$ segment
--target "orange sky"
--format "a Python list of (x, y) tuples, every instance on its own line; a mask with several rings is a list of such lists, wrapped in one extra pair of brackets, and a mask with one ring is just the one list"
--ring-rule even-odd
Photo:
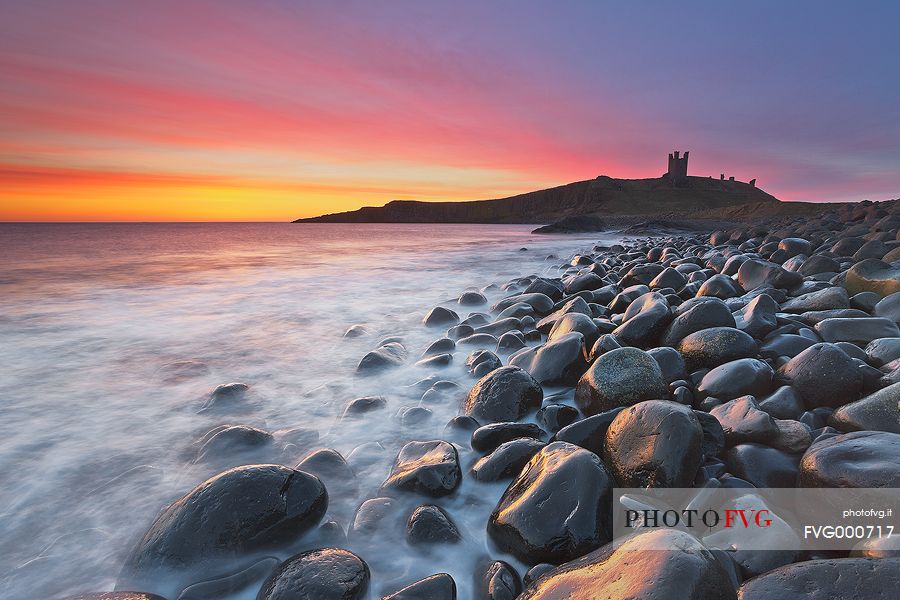
[[(900, 187), (900, 115), (881, 61), (896, 54), (881, 46), (896, 37), (871, 35), (890, 19), (779, 8), (780, 20), (762, 27), (758, 8), (730, 16), (725, 30), (701, 3), (650, 9), (591, 3), (566, 6), (447, 2), (335, 3), (280, 2), (120, 2), (88, 0), (76, 3), (1, 1), (4, 18), (0, 20), (0, 221), (151, 220), (285, 220), (382, 204), (394, 199), (459, 200), (499, 197), (598, 176), (649, 177), (661, 175), (670, 149), (691, 149), (691, 174), (757, 179), (761, 188), (785, 200), (831, 201), (892, 198)], [(689, 68), (665, 59), (676, 46)], [(815, 53), (805, 36), (815, 30)]]

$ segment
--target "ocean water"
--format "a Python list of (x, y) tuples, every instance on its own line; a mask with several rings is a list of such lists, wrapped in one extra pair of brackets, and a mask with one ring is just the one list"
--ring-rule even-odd
[[(400, 446), (406, 441), (436, 439), (460, 406), (455, 400), (428, 407), (435, 413), (428, 421), (406, 429), (395, 415), (403, 407), (418, 405), (423, 391), (410, 384), (433, 374), (459, 383), (465, 392), (474, 382), (462, 366), (469, 349), (457, 348), (452, 367), (436, 370), (413, 365), (430, 342), (444, 332), (423, 327), (420, 320), (430, 307), (444, 303), (462, 315), (484, 309), (455, 306), (455, 299), (464, 289), (497, 285), (486, 293), (491, 303), (508, 294), (498, 287), (516, 277), (537, 273), (556, 277), (570, 255), (595, 243), (599, 236), (532, 236), (529, 226), (455, 225), (215, 224), (0, 224), (0, 598), (56, 598), (78, 592), (112, 589), (126, 552), (162, 509), (208, 477), (233, 465), (271, 462), (294, 466), (310, 448), (329, 447), (347, 455), (358, 445), (378, 441), (385, 451), (370, 454), (371, 464), (359, 470), (355, 484), (330, 486), (329, 515), (346, 529), (359, 502), (376, 495)], [(407, 546), (401, 530), (387, 533), (377, 549), (355, 548), (373, 569), (373, 597), (439, 571), (453, 574), (465, 599), (475, 560), (485, 555), (516, 562), (494, 549), (484, 535), (485, 520), (507, 484), (483, 485), (466, 476), (459, 491), (447, 499), (408, 498), (409, 508), (434, 501), (446, 509), (464, 534), (462, 543), (427, 553)], [(275, 433), (299, 427), (317, 432), (319, 441), (275, 445), (261, 452), (198, 458), (196, 442), (208, 430), (224, 423), (250, 425)], [(405, 365), (373, 378), (353, 374), (360, 358), (388, 336), (399, 336), (410, 353)], [(237, 414), (211, 414), (200, 410), (214, 386), (231, 382), (248, 383), (247, 410)], [(348, 400), (367, 395), (384, 395), (388, 407), (351, 422), (339, 418)], [(353, 324), (364, 324), (370, 334), (350, 340), (341, 336)], [(460, 456), (464, 470), (478, 458), (470, 453)], [(230, 598), (255, 598), (255, 589)]]

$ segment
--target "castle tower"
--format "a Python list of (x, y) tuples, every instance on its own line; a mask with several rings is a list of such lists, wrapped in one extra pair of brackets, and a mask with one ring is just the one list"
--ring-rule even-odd
[(685, 183), (687, 179), (687, 170), (689, 151), (685, 151), (682, 158), (679, 151), (675, 151), (668, 155), (668, 169), (666, 175), (675, 186), (680, 185)]

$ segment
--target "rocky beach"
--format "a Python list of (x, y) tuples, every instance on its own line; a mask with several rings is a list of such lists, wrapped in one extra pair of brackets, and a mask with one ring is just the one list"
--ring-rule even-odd
[[(419, 336), (375, 336), (364, 321), (347, 328), (343, 342), (359, 349), (358, 362), (337, 367), (351, 369), (355, 390), (374, 390), (339, 402), (334, 428), (352, 431), (360, 443), (347, 452), (326, 446), (310, 428), (270, 431), (241, 422), (254, 403), (253, 382), (225, 382), (211, 391), (200, 409), (224, 422), (196, 439), (193, 459), (233, 465), (201, 482), (163, 509), (128, 551), (113, 593), (81, 594), (72, 598), (183, 600), (203, 598), (312, 599), (526, 599), (665, 598), (768, 600), (779, 598), (893, 598), (900, 581), (899, 545), (890, 538), (860, 543), (852, 552), (766, 552), (716, 546), (676, 529), (646, 530), (612, 543), (611, 502), (613, 488), (733, 488), (845, 488), (900, 488), (900, 208), (893, 202), (847, 205), (815, 216), (742, 224), (726, 230), (648, 235), (589, 245), (571, 256), (548, 255), (542, 272), (459, 290), (452, 300), (422, 309)], [(395, 422), (400, 433), (380, 442), (365, 435), (381, 421)], [(170, 367), (186, 378), (199, 366), (186, 363)], [(261, 456), (299, 457), (293, 461), (256, 461)], [(346, 389), (325, 389), (336, 397)]]

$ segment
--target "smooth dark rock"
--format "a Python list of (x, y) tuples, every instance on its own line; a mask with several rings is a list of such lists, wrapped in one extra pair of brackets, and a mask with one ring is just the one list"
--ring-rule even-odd
[(237, 382), (218, 385), (210, 394), (207, 400), (198, 412), (223, 412), (240, 411), (246, 408), (246, 396), (250, 388), (248, 384)]
[(800, 455), (794, 455), (765, 445), (754, 443), (737, 444), (726, 452), (726, 464), (730, 473), (739, 478), (746, 481), (759, 488), (793, 488), (796, 484)]
[(62, 600), (167, 600), (161, 596), (154, 594), (130, 591), (119, 591), (115, 592), (102, 592), (78, 594), (73, 596), (68, 596)]
[(735, 327), (735, 319), (728, 307), (723, 301), (717, 298), (703, 298), (690, 301), (678, 307), (674, 314), (674, 318), (661, 339), (661, 345), (670, 346), (675, 346), (686, 336), (697, 331), (713, 327)]
[(853, 295), (865, 291), (870, 291), (885, 296), (900, 292), (900, 267), (887, 263), (875, 258), (869, 258), (856, 263), (847, 271), (845, 279), (845, 286), (849, 294)]
[(370, 578), (369, 568), (361, 558), (349, 551), (336, 548), (323, 548), (298, 554), (283, 562), (261, 588), (257, 596), (257, 600), (360, 600), (365, 598)]
[(355, 513), (348, 529), (348, 539), (357, 544), (369, 545), (373, 543), (378, 544), (387, 536), (393, 535), (396, 531), (402, 527), (405, 516), (396, 500), (388, 497), (368, 498), (360, 504)]
[(343, 414), (344, 418), (352, 417), (376, 410), (382, 409), (386, 407), (387, 403), (385, 398), (380, 396), (369, 396), (355, 399), (349, 402), (346, 407)]
[(546, 430), (555, 434), (561, 429), (575, 422), (579, 416), (577, 409), (563, 404), (548, 404), (539, 410), (536, 416), (538, 423)]
[(900, 559), (852, 558), (836, 558), (813, 560), (786, 565), (762, 574), (744, 583), (739, 590), (739, 600), (779, 600), (788, 598), (798, 600), (893, 600), (900, 585)]
[(900, 434), (900, 383), (895, 383), (857, 401), (845, 405), (834, 411), (829, 418), (828, 423), (833, 427), (844, 432), (865, 430), (876, 431), (882, 431)]
[(625, 407), (618, 407), (608, 411), (591, 416), (575, 422), (563, 428), (553, 437), (553, 441), (561, 441), (574, 444), (597, 454), (602, 455), (607, 430), (615, 418)]
[(798, 487), (892, 488), (900, 487), (900, 434), (886, 432), (858, 431), (822, 439), (817, 439), (802, 457), (798, 479)]
[(473, 432), (471, 439), (471, 447), (475, 450), (481, 452), (491, 452), (504, 443), (517, 438), (528, 438), (542, 440), (547, 435), (540, 427), (532, 423), (500, 422), (490, 424), (480, 427)]
[(809, 408), (822, 406), (838, 407), (858, 399), (862, 385), (862, 379), (857, 365), (848, 355), (832, 344), (820, 343), (812, 346), (793, 358), (779, 370), (780, 377), (791, 386)]
[(623, 345), (645, 348), (654, 346), (672, 319), (671, 311), (665, 298), (657, 292), (649, 292), (637, 298), (630, 304), (623, 317), (623, 323), (612, 332)]
[(889, 318), (899, 325), (900, 325), (900, 292), (895, 292), (878, 301), (874, 308), (873, 313), (874, 316)]
[(659, 400), (648, 400), (627, 408), (618, 414), (607, 431), (604, 452), (604, 457), (621, 487), (689, 487), (695, 476), (702, 457), (703, 430), (697, 417), (691, 409), (675, 402)]
[(458, 299), (458, 304), (462, 306), (475, 306), (488, 303), (486, 298), (482, 293), (472, 291), (462, 293)]
[(736, 594), (731, 580), (712, 552), (691, 535), (674, 529), (658, 529), (639, 533), (629, 538), (622, 545), (609, 544), (576, 560), (562, 565), (537, 579), (524, 591), (518, 600), (587, 600), (612, 599), (669, 600), (673, 599), (708, 600), (736, 600)]
[(889, 319), (880, 317), (856, 318), (847, 319), (837, 318), (825, 319), (816, 324), (815, 329), (824, 342), (847, 341), (863, 345), (880, 338), (889, 338), (900, 337), (900, 330), (895, 322)]
[(198, 441), (199, 448), (197, 454), (197, 460), (216, 461), (236, 453), (247, 452), (264, 448), (272, 445), (274, 441), (273, 435), (265, 431), (252, 427), (241, 425), (224, 425), (211, 430)]
[(543, 392), (541, 386), (527, 371), (515, 366), (508, 366), (495, 369), (478, 381), (468, 394), (465, 403), (465, 413), (483, 422), (516, 421), (532, 410), (539, 408), (543, 399)]
[(418, 507), (411, 513), (406, 525), (406, 540), (413, 545), (452, 544), (461, 541), (461, 535), (457, 527), (449, 515), (440, 507), (433, 505), (423, 505)]
[(368, 352), (360, 361), (356, 369), (358, 374), (364, 374), (382, 371), (387, 368), (394, 367), (401, 365), (406, 357), (406, 349), (398, 342), (389, 342), (382, 345), (375, 350)]
[(794, 454), (803, 453), (813, 442), (810, 428), (806, 425), (796, 420), (788, 419), (776, 419), (775, 422), (778, 429), (778, 435), (766, 443), (773, 447)]
[(545, 443), (539, 440), (530, 438), (517, 438), (503, 443), (489, 454), (479, 459), (472, 467), (472, 476), (479, 481), (495, 481), (517, 476), (534, 455), (544, 447)]
[(468, 448), (472, 433), (481, 426), (474, 418), (462, 415), (451, 418), (443, 430), (443, 434), (447, 440), (458, 444)]
[(547, 315), (552, 311), (554, 303), (552, 299), (546, 295), (541, 293), (529, 293), (527, 294), (521, 294), (501, 300), (491, 307), (491, 310), (498, 312), (503, 310), (516, 303), (523, 302), (530, 305), (538, 315)]
[(846, 290), (841, 287), (830, 287), (825, 289), (805, 294), (792, 299), (788, 301), (781, 306), (781, 311), (789, 313), (801, 313), (809, 311), (815, 311), (850, 308), (850, 300)]
[(606, 353), (599, 357), (582, 377), (576, 386), (575, 401), (580, 410), (586, 415), (593, 415), (621, 406), (627, 406), (645, 400), (665, 397), (667, 392), (661, 369), (653, 357), (641, 350), (634, 348), (619, 348)]
[(686, 366), (681, 354), (676, 349), (669, 347), (663, 346), (647, 350), (648, 354), (655, 360), (660, 367), (663, 375), (663, 380), (668, 383), (687, 378), (687, 373)]
[(503, 561), (490, 561), (477, 566), (473, 577), (474, 589), (473, 600), (515, 600), (521, 592), (522, 586), (520, 578), (514, 567)]
[(324, 515), (328, 505), (328, 495), (322, 482), (313, 475), (274, 465), (253, 465), (230, 469), (202, 483), (164, 510), (156, 519), (128, 556), (117, 583), (117, 589), (141, 589), (169, 594), (183, 583), (197, 582), (197, 574), (214, 572), (236, 555), (276, 547), (291, 541), (317, 524)]
[(354, 473), (342, 455), (334, 449), (326, 448), (320, 448), (309, 453), (301, 460), (297, 466), (297, 470), (313, 474), (327, 481), (330, 479), (346, 480), (354, 478)]
[(424, 442), (410, 441), (400, 450), (389, 475), (382, 486), (383, 492), (402, 491), (413, 492), (434, 497), (444, 496), (453, 492), (458, 486), (462, 477), (456, 448), (447, 442), (435, 440)]
[(893, 338), (882, 338), (874, 340), (868, 344), (865, 349), (866, 360), (876, 367), (880, 367), (896, 361), (900, 356), (900, 336)]
[(511, 356), (509, 360), (509, 365), (525, 369), (540, 385), (574, 385), (588, 367), (584, 357), (584, 336), (579, 332), (573, 331), (549, 341), (542, 346), (533, 348), (526, 348)]
[(751, 259), (744, 262), (738, 270), (737, 281), (743, 289), (749, 291), (764, 285), (770, 285), (775, 288), (790, 289), (799, 285), (803, 280), (803, 276), (798, 273), (785, 270), (779, 264), (757, 259)]
[(721, 454), (724, 450), (726, 446), (726, 441), (724, 429), (718, 419), (709, 413), (697, 410), (693, 413), (697, 417), (702, 429), (702, 433), (701, 452), (704, 459), (711, 459)]
[(696, 293), (696, 297), (712, 297), (722, 299), (726, 299), (742, 295), (745, 291), (738, 283), (730, 277), (721, 274), (717, 274), (704, 281)]
[(611, 523), (608, 523), (612, 489), (614, 482), (606, 467), (596, 454), (574, 445), (563, 442), (553, 442), (537, 453), (505, 491), (489, 520), (488, 533), (498, 546), (527, 563), (546, 562), (557, 564), (584, 554), (609, 540)]
[(711, 370), (705, 374), (697, 387), (697, 392), (700, 398), (711, 396), (725, 401), (747, 395), (760, 396), (767, 394), (770, 390), (773, 374), (772, 368), (764, 362), (754, 358), (744, 358), (721, 365)]
[(734, 318), (737, 328), (755, 338), (760, 339), (774, 330), (777, 326), (777, 319), (776, 314), (780, 308), (777, 303), (769, 294), (761, 294), (745, 305), (740, 311), (734, 313)]
[(765, 339), (760, 347), (759, 352), (762, 357), (773, 360), (783, 357), (790, 359), (796, 356), (816, 343), (817, 340), (812, 340), (805, 336), (790, 334), (780, 334), (778, 335), (772, 335)]
[(445, 327), (449, 325), (454, 325), (459, 323), (459, 317), (456, 312), (446, 308), (439, 306), (431, 309), (423, 319), (423, 323), (428, 327)]
[(523, 335), (518, 332), (507, 332), (500, 336), (497, 347), (497, 351), (503, 353), (512, 353), (526, 346), (526, 342)]
[(731, 361), (755, 356), (758, 349), (757, 344), (751, 336), (735, 328), (720, 327), (701, 330), (690, 334), (681, 340), (678, 346), (678, 350), (684, 358), (684, 362), (688, 371), (692, 371), (701, 368), (712, 368)]
[(454, 580), (448, 573), (439, 573), (420, 580), (409, 585), (396, 592), (384, 597), (383, 600), (456, 600), (457, 596), (457, 588)]
[(734, 445), (749, 442), (768, 443), (777, 436), (779, 431), (775, 421), (769, 414), (760, 410), (753, 396), (743, 396), (713, 408), (709, 413), (721, 423), (728, 445)]
[(590, 349), (596, 341), (600, 334), (597, 326), (589, 315), (578, 313), (569, 313), (562, 316), (553, 326), (548, 335), (548, 343), (561, 338), (567, 334), (576, 331), (582, 334), (585, 348)]

